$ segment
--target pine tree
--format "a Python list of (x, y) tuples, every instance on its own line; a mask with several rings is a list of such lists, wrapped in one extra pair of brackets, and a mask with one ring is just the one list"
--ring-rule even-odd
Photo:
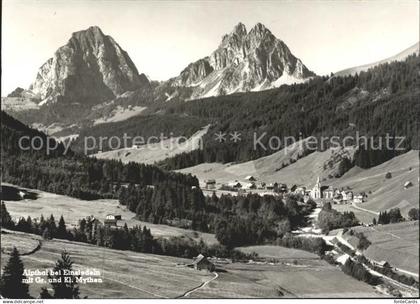
[(24, 274), (24, 266), (20, 258), (20, 255), (16, 247), (14, 247), (11, 254), (10, 258), (3, 270), (3, 274), (1, 280), (1, 288), (0, 292), (3, 297), (8, 298), (17, 299), (30, 298), (28, 290), (29, 286), (22, 281), (27, 278)]
[(55, 221), (55, 219), (53, 215), (51, 213), (50, 217), (47, 222), (48, 224), (49, 230), (51, 234), (51, 237), (55, 237), (56, 232), (57, 228)]
[(65, 274), (66, 271), (72, 271), (73, 262), (67, 252), (63, 251), (61, 255), (61, 259), (57, 261), (55, 266), (53, 272), (58, 274), (50, 275), (49, 274), (49, 278), (52, 282), (51, 283), (54, 293), (52, 298), (61, 299), (79, 299), (79, 289), (77, 281), (78, 276), (69, 274)]
[(0, 226), (6, 228), (13, 228), (14, 224), (8, 211), (7, 210), (5, 205), (3, 201), (1, 203), (1, 219)]
[(63, 216), (61, 216), (59, 222), (58, 227), (56, 233), (56, 237), (62, 239), (66, 239), (68, 234), (67, 231), (65, 222)]
[(377, 221), (376, 218), (373, 218), (372, 223), (373, 225), (377, 225)]

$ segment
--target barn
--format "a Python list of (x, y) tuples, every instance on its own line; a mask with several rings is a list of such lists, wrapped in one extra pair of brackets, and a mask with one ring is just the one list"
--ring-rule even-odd
[(200, 254), (198, 256), (193, 259), (193, 261), (192, 266), (193, 266), (195, 270), (199, 270), (206, 269), (211, 272), (215, 271), (215, 265), (208, 260), (204, 255)]

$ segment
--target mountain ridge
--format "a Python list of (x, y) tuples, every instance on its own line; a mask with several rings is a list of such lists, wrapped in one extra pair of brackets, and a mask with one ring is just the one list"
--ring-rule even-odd
[(238, 23), (229, 34), (225, 34), (217, 49), (209, 55), (189, 64), (178, 76), (168, 80), (171, 86), (180, 86), (193, 87), (192, 99), (196, 98), (230, 94), (235, 92), (258, 91), (275, 87), (285, 84), (297, 83), (302, 82), (316, 75), (306, 67), (299, 58), (295, 57), (285, 43), (281, 40), (276, 38), (262, 23), (258, 23), (248, 32), (243, 23)]
[(378, 65), (386, 63), (389, 63), (393, 61), (401, 61), (405, 60), (408, 56), (415, 54), (419, 55), (419, 44), (420, 42), (417, 42), (417, 43), (393, 56), (380, 60), (375, 62), (362, 65), (353, 67), (338, 71), (338, 72), (334, 73), (334, 77), (340, 76), (344, 76), (353, 75), (360, 72), (365, 71)]

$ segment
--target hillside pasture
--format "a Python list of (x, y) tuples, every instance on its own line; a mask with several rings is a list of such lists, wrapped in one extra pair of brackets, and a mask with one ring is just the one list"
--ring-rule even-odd
[[(74, 262), (74, 269), (95, 269), (101, 272), (97, 278), (102, 278), (103, 283), (92, 283), (80, 284), (80, 294), (89, 298), (174, 298), (212, 278), (211, 274), (205, 271), (196, 271), (186, 266), (191, 260), (172, 257), (138, 253), (129, 251), (119, 251), (87, 244), (60, 240), (43, 241), (41, 249), (33, 254), (21, 257), (26, 269), (39, 270), (51, 269), (59, 258), (63, 250), (68, 251)], [(27, 250), (28, 246), (33, 246), (33, 235), (21, 233), (12, 234), (2, 234), (2, 250), (9, 253), (12, 247), (17, 245), (18, 250)], [(30, 295), (37, 297), (42, 287), (50, 287), (46, 284), (33, 282), (30, 286)], [(8, 258), (8, 254), (1, 254), (1, 265), (5, 264)]]
[(77, 225), (79, 220), (92, 215), (102, 222), (108, 214), (117, 214), (122, 216), (122, 220), (117, 222), (117, 226), (124, 226), (125, 222), (130, 228), (136, 225), (145, 226), (151, 229), (152, 236), (159, 237), (186, 236), (199, 241), (201, 237), (207, 244), (218, 243), (213, 234), (198, 232), (190, 230), (164, 225), (155, 224), (141, 221), (135, 218), (135, 214), (119, 204), (118, 200), (106, 199), (87, 201), (38, 190), (26, 189), (38, 195), (38, 199), (32, 200), (10, 201), (5, 201), (6, 207), (13, 219), (30, 216), (33, 219), (39, 219), (41, 215), (48, 218), (52, 213), (57, 221), (62, 214), (69, 229)]
[[(367, 284), (356, 280), (346, 275), (338, 268), (328, 264), (318, 258), (317, 260), (311, 260), (299, 261), (297, 265), (290, 263), (268, 263), (264, 264), (252, 263), (247, 264), (243, 263), (234, 263), (225, 266), (225, 272), (220, 272), (218, 279), (211, 282), (190, 296), (194, 298), (275, 298), (279, 297), (284, 298), (294, 298), (299, 297), (311, 298), (326, 297), (331, 298), (356, 297), (380, 297), (384, 295), (378, 293), (373, 287)], [(288, 250), (286, 247), (283, 252)]]
[(392, 266), (416, 273), (419, 273), (419, 221), (412, 221), (407, 222), (369, 227), (356, 227), (351, 229), (357, 232), (362, 232), (372, 244), (367, 249), (364, 253), (368, 258), (378, 261), (388, 261)]

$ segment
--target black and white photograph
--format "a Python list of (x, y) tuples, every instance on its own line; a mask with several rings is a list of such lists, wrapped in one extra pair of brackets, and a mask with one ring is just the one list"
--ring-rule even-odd
[(1, 259), (0, 294), (2, 303), (48, 303), (67, 298), (84, 303), (94, 299), (100, 303), (168, 301), (238, 299), (258, 299), (300, 302), (331, 301), (338, 304), (350, 299), (367, 302), (416, 304), (419, 298), (419, 133), (420, 107), (419, 0), (3, 0), (1, 26)]

